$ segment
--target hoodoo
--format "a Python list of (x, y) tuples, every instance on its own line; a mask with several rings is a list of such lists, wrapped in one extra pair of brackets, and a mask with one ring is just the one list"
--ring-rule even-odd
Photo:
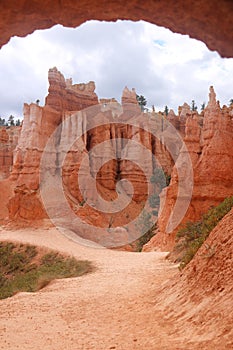
[[(169, 249), (173, 246), (177, 227), (189, 220), (198, 220), (211, 206), (216, 205), (233, 193), (233, 107), (219, 106), (213, 86), (210, 89), (208, 105), (201, 114), (191, 110), (187, 103), (180, 107), (178, 116), (172, 110), (166, 115), (151, 112), (142, 113), (137, 102), (135, 90), (124, 87), (121, 106), (115, 99), (103, 99), (99, 101), (95, 91), (95, 82), (73, 84), (71, 79), (66, 79), (55, 67), (48, 72), (49, 92), (45, 100), (45, 106), (41, 107), (36, 104), (24, 105), (24, 118), (22, 126), (1, 130), (1, 158), (4, 165), (1, 170), (5, 177), (9, 176), (15, 188), (15, 195), (8, 200), (9, 218), (17, 221), (21, 219), (32, 220), (45, 218), (48, 214), (41, 198), (41, 159), (51, 138), (55, 138), (49, 154), (51, 158), (48, 165), (54, 180), (59, 171), (67, 200), (75, 215), (81, 216), (91, 224), (107, 228), (122, 226), (133, 220), (148, 202), (152, 220), (156, 221), (159, 208), (159, 194), (161, 202), (158, 223), (157, 235), (146, 245), (145, 250), (153, 250), (159, 247)], [(179, 199), (181, 207), (186, 206), (182, 220), (176, 218), (174, 209), (177, 201), (177, 195), (182, 177), (185, 181), (183, 186), (192, 186), (191, 192), (183, 194)], [(107, 212), (98, 209), (100, 195), (109, 204), (118, 198), (120, 192), (123, 203), (129, 203), (124, 209), (120, 208)], [(170, 183), (162, 191), (154, 181), (156, 169), (162, 169), (165, 177), (171, 177)], [(188, 154), (191, 163), (186, 163)], [(85, 233), (80, 233), (87, 238)], [(170, 226), (169, 236), (167, 233)]]

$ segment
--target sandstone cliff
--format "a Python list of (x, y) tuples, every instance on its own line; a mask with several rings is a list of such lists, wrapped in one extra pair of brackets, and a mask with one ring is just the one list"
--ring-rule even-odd
[[(136, 92), (125, 87), (122, 96), (122, 105), (111, 99), (104, 99), (100, 104), (94, 90), (95, 86), (93, 82), (86, 84), (73, 84), (71, 79), (67, 79), (55, 67), (49, 71), (49, 91), (44, 108), (36, 104), (24, 105), (24, 119), (18, 143), (14, 151), (13, 167), (9, 178), (15, 183), (15, 193), (8, 204), (10, 218), (15, 220), (22, 219), (30, 220), (47, 217), (41, 196), (41, 187), (45, 180), (40, 158), (45, 154), (50, 158), (45, 168), (51, 181), (51, 193), (54, 193), (53, 206), (52, 216), (68, 211), (71, 206), (75, 215), (91, 225), (109, 229), (129, 224), (144, 208), (153, 212), (153, 220), (156, 220), (158, 205), (156, 197), (161, 189), (151, 181), (157, 169), (162, 168), (166, 176), (172, 175), (170, 185), (163, 190), (160, 196), (161, 201), (157, 235), (150, 242), (145, 249), (152, 250), (159, 247), (168, 249), (173, 246), (177, 225), (188, 220), (197, 220), (212, 205), (217, 204), (233, 192), (233, 141), (232, 108), (220, 107), (212, 87), (210, 88), (209, 102), (201, 116), (186, 104), (180, 107), (177, 117), (172, 109), (167, 117), (161, 113), (141, 113), (136, 98)], [(60, 203), (56, 188), (60, 176), (62, 180), (63, 196), (68, 202), (69, 206)], [(3, 144), (7, 144), (9, 137), (3, 130), (1, 138)]]
[[(209, 95), (209, 102), (204, 111), (203, 127), (201, 127), (200, 119), (195, 112), (191, 113), (189, 111), (185, 129), (185, 142), (191, 158), (193, 171), (193, 190), (189, 205), (182, 221), (183, 224), (187, 221), (196, 221), (212, 206), (219, 204), (223, 199), (232, 195), (233, 191), (233, 117), (232, 108), (224, 106), (221, 109), (212, 86)], [(166, 189), (162, 195), (165, 202), (164, 208), (160, 215), (158, 222), (159, 229), (157, 235), (146, 245), (145, 250), (152, 250), (159, 247), (165, 249), (171, 249), (174, 243), (174, 238), (177, 231), (177, 227), (168, 234), (169, 229), (168, 224), (177, 199), (177, 194), (179, 183), (176, 167), (184, 167), (183, 160), (183, 153), (181, 151), (172, 174), (170, 186)], [(185, 206), (189, 198), (183, 197), (183, 206)]]
[[(183, 338), (190, 331), (190, 327), (194, 326), (195, 331), (194, 335), (199, 341), (200, 337), (203, 341), (202, 346), (209, 349), (228, 349), (232, 348), (232, 326), (233, 319), (232, 298), (233, 290), (232, 279), (233, 223), (233, 208), (219, 223), (210, 234), (205, 243), (198, 251), (193, 259), (182, 272), (178, 278), (174, 278), (163, 285), (157, 295), (155, 302), (161, 305), (161, 301), (165, 302), (161, 311), (166, 313), (171, 322), (176, 322), (178, 331), (177, 336), (182, 333)], [(204, 333), (209, 335), (212, 334), (211, 342), (208, 337), (203, 337)], [(182, 322), (185, 322), (186, 327), (182, 329)], [(223, 339), (225, 343), (223, 346)]]
[(60, 112), (67, 111), (76, 111), (81, 110), (90, 106), (98, 104), (98, 98), (95, 92), (95, 84), (92, 80), (88, 83), (72, 84), (72, 79), (65, 79), (63, 75), (55, 68), (50, 69), (48, 74), (49, 86), (49, 93), (46, 99), (45, 105), (50, 107)]
[[(34, 103), (24, 105), (24, 117), (21, 134), (16, 148), (14, 152), (14, 157), (13, 168), (10, 177), (16, 183), (15, 195), (11, 199), (8, 206), (10, 218), (36, 219), (46, 216), (41, 203), (37, 196), (39, 196), (39, 177), (41, 156), (48, 139), (61, 122), (63, 113), (70, 110), (78, 110), (91, 105), (98, 103), (98, 99), (94, 91), (95, 87), (93, 82), (86, 84), (82, 84), (72, 85), (72, 80), (66, 80), (60, 72), (55, 68), (49, 70), (49, 93), (47, 97), (45, 106), (41, 107)], [(31, 203), (28, 205), (24, 204), (25, 210), (20, 209), (22, 201)]]
[(19, 136), (20, 134), (21, 127), (16, 126), (13, 126), (9, 127), (1, 127), (0, 130), (0, 180), (2, 180), (8, 178), (12, 169), (13, 163), (13, 152), (17, 145)]
[[(171, 173), (174, 162), (178, 155), (181, 142), (177, 143), (173, 134), (164, 120), (158, 119), (156, 115), (142, 115), (136, 99), (136, 91), (125, 88), (122, 95), (122, 106), (112, 99), (100, 104), (94, 91), (94, 83), (82, 84), (72, 84), (72, 80), (66, 80), (57, 69), (53, 68), (49, 72), (49, 93), (47, 97), (45, 106), (41, 107), (36, 104), (24, 105), (24, 118), (20, 138), (14, 153), (14, 163), (10, 178), (15, 182), (15, 194), (10, 200), (8, 206), (11, 219), (26, 219), (30, 220), (46, 217), (41, 200), (40, 192), (41, 158), (47, 144), (52, 141), (48, 153), (50, 158), (48, 168), (55, 181), (57, 174), (61, 174), (65, 195), (74, 212), (90, 223), (103, 227), (116, 227), (128, 222), (137, 215), (143, 203), (147, 201), (151, 188), (150, 179), (156, 166), (162, 166), (167, 174)], [(106, 211), (102, 212), (92, 208), (101, 204), (107, 208), (112, 200), (114, 205), (119, 206), (121, 200), (123, 207), (132, 195), (132, 203), (122, 212), (114, 209), (114, 213)], [(62, 210), (55, 205), (53, 212)], [(84, 106), (89, 106), (89, 110), (83, 110)], [(106, 203), (100, 199), (98, 193), (102, 196)]]

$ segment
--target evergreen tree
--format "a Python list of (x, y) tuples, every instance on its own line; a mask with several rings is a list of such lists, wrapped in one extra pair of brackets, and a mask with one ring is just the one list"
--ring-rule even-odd
[(204, 101), (201, 105), (201, 110), (202, 112), (205, 108), (205, 103)]
[(142, 112), (145, 110), (145, 105), (146, 107), (147, 102), (144, 96), (142, 95), (136, 95), (137, 100)]
[(191, 107), (191, 108), (192, 111), (196, 111), (197, 109), (197, 107), (194, 100), (192, 100)]
[(8, 125), (13, 126), (15, 125), (14, 120), (14, 116), (12, 115), (10, 115), (8, 119)]
[(0, 126), (5, 126), (6, 124), (5, 119), (0, 117)]
[(167, 105), (166, 104), (164, 111), (164, 112), (167, 117), (169, 110)]

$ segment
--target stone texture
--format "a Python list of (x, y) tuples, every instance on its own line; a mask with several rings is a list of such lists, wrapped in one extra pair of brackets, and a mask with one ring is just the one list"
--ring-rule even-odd
[[(233, 223), (233, 208), (219, 223), (210, 234), (206, 241), (199, 250), (191, 262), (187, 265), (183, 271), (163, 285), (155, 298), (155, 303), (162, 306), (161, 311), (168, 314), (170, 322), (176, 323), (177, 327), (176, 336), (184, 337), (192, 329), (195, 335), (195, 339), (203, 339), (202, 347), (206, 349), (223, 349), (232, 348), (232, 326), (233, 319), (232, 296), (233, 290), (232, 279)], [(204, 333), (209, 335), (205, 339), (201, 338)], [(182, 325), (185, 321), (186, 328), (181, 330)], [(211, 341), (209, 337), (211, 333), (213, 337)], [(199, 325), (198, 330), (196, 330), (196, 325)], [(189, 325), (187, 330), (187, 324)]]
[(189, 116), (191, 116), (191, 112), (190, 107), (187, 103), (184, 103), (183, 106), (179, 107), (179, 112), (180, 110), (179, 117), (179, 125), (178, 129), (183, 137), (185, 135), (185, 131), (186, 121)]
[[(207, 294), (216, 291), (225, 290), (232, 291), (232, 278), (231, 269), (233, 245), (233, 239), (232, 235), (233, 229), (233, 208), (221, 221), (210, 234), (204, 245), (200, 249), (197, 254), (184, 271), (184, 275), (182, 278), (185, 282), (185, 288), (192, 292), (192, 299), (201, 299), (200, 291)], [(198, 282), (200, 290), (195, 290), (195, 286)], [(193, 272), (195, 273), (193, 277)]]
[(172, 108), (171, 110), (170, 108), (168, 115), (167, 114), (167, 119), (178, 131), (179, 127), (179, 120), (178, 115), (177, 117), (175, 113)]
[(133, 104), (138, 105), (137, 99), (136, 96), (136, 92), (134, 88), (131, 90), (129, 90), (127, 86), (126, 86), (123, 91), (122, 95), (121, 102), (123, 106), (126, 104)]
[(60, 112), (65, 111), (77, 111), (89, 107), (89, 106), (98, 104), (98, 98), (94, 91), (95, 89), (95, 84), (92, 80), (88, 83), (72, 84), (72, 79), (65, 79), (63, 75), (55, 68), (50, 69), (48, 74), (49, 86), (49, 93), (46, 99), (46, 105)]
[[(17, 204), (21, 205), (23, 201), (18, 199), (25, 196), (24, 201), (28, 200), (33, 203), (38, 207), (38, 202), (31, 199), (31, 191), (38, 191), (39, 187), (40, 159), (46, 144), (50, 136), (61, 122), (65, 112), (75, 110), (79, 110), (85, 107), (95, 105), (99, 102), (97, 96), (94, 92), (95, 86), (94, 81), (87, 84), (73, 84), (71, 79), (65, 80), (64, 76), (55, 68), (51, 68), (48, 73), (49, 85), (49, 93), (47, 97), (45, 106), (41, 107), (34, 103), (24, 105), (24, 118), (21, 133), (18, 144), (14, 152), (14, 163), (10, 178), (16, 183), (17, 189), (24, 185), (24, 191), (16, 193), (17, 200), (10, 200), (14, 203), (15, 211), (10, 209), (10, 216), (15, 217), (18, 212), (20, 217), (27, 215), (21, 215), (20, 210), (16, 208)], [(70, 125), (67, 130), (61, 130), (63, 140), (63, 144), (69, 140), (70, 133), (77, 132), (78, 125)], [(56, 171), (56, 161), (57, 153), (62, 152), (62, 150), (51, 149), (51, 163), (50, 165), (52, 173)], [(34, 211), (42, 215), (43, 210), (39, 213), (38, 208)], [(74, 156), (73, 163), (76, 161), (77, 155)], [(66, 123), (62, 123), (63, 127), (67, 127)], [(33, 199), (37, 196), (33, 192)], [(62, 142), (60, 146), (62, 148)]]
[(117, 103), (117, 100), (114, 98), (100, 98), (99, 101), (100, 104), (106, 104), (113, 103)]
[[(154, 192), (150, 179), (156, 167), (162, 167), (165, 173), (172, 176), (170, 185), (162, 191), (158, 233), (146, 248), (152, 249), (156, 247), (171, 248), (174, 243), (175, 230), (170, 234), (165, 233), (172, 212), (176, 203), (179, 182), (181, 183), (180, 202), (180, 211), (189, 199), (188, 188), (192, 170), (194, 175), (194, 185), (191, 202), (182, 221), (197, 220), (211, 205), (215, 205), (233, 193), (233, 124), (232, 119), (233, 109), (225, 106), (221, 109), (212, 86), (210, 89), (209, 102), (201, 117), (186, 104), (181, 107), (178, 117), (172, 110), (168, 115), (141, 112), (136, 100), (136, 91), (125, 88), (122, 95), (122, 107), (112, 99), (96, 105), (98, 99), (94, 92), (94, 83), (88, 89), (84, 83), (85, 95), (80, 94), (80, 84), (72, 84), (72, 80), (66, 80), (56, 68), (49, 71), (50, 85), (45, 107), (34, 104), (24, 106), (24, 119), (17, 147), (14, 152), (14, 162), (10, 178), (15, 183), (16, 189), (8, 205), (10, 218), (32, 219), (28, 211), (31, 205), (34, 218), (45, 216), (39, 193), (39, 181), (41, 156), (49, 138), (56, 128), (56, 133), (52, 138), (52, 144), (47, 152), (49, 156), (48, 171), (56, 185), (56, 175), (62, 174), (64, 192), (71, 207), (84, 219), (103, 227), (113, 227), (121, 225), (138, 213), (138, 208), (148, 199), (148, 195)], [(108, 206), (120, 197), (121, 203), (125, 203), (132, 196), (131, 207), (124, 210), (124, 216), (118, 213), (106, 214), (94, 209), (98, 204)], [(1, 134), (1, 141), (6, 144), (10, 139), (4, 130)], [(88, 103), (91, 108), (74, 112), (72, 108), (80, 108)], [(190, 156), (192, 167), (183, 159), (186, 154)], [(175, 226), (178, 219), (174, 214), (171, 223)], [(54, 212), (64, 210), (55, 205)], [(115, 105), (112, 111), (107, 104)], [(56, 196), (56, 188), (54, 188), (54, 204)], [(182, 135), (187, 147), (183, 146)]]
[(13, 154), (14, 150), (17, 145), (19, 136), (20, 135), (21, 127), (16, 126), (12, 126), (10, 127), (1, 127), (0, 130), (0, 180), (2, 180), (8, 178), (12, 169), (13, 163)]
[[(168, 132), (170, 147), (175, 148), (175, 157), (178, 157), (179, 144), (174, 147), (175, 141), (164, 121), (162, 129), (160, 120), (154, 114), (154, 119), (149, 116), (142, 115), (136, 99), (136, 91), (125, 88), (122, 95), (123, 108), (113, 99), (101, 101), (101, 105), (96, 103), (98, 99), (94, 92), (94, 83), (86, 84), (73, 84), (71, 79), (65, 80), (64, 76), (55, 68), (49, 70), (49, 91), (44, 108), (33, 103), (24, 105), (24, 118), (20, 138), (14, 153), (14, 163), (10, 178), (15, 183), (16, 189), (8, 204), (10, 219), (32, 219), (26, 208), (33, 206), (32, 211), (35, 218), (41, 218), (45, 213), (39, 196), (40, 170), (40, 161), (45, 145), (56, 128), (56, 133), (53, 137), (48, 153), (49, 157), (48, 171), (56, 184), (56, 174), (62, 173), (62, 179), (67, 199), (73, 209), (88, 201), (88, 206), (78, 210), (82, 218), (89, 217), (89, 221), (101, 226), (113, 221), (115, 226), (124, 223), (127, 216), (131, 217), (138, 212), (137, 207), (142, 201), (146, 201), (148, 191), (151, 187), (150, 178), (156, 166), (162, 166), (169, 175), (175, 161), (168, 152), (169, 144), (163, 144), (162, 140)], [(107, 201), (112, 201), (118, 198), (118, 189), (123, 196), (120, 200), (125, 203), (128, 196), (133, 195), (132, 203), (135, 208), (128, 208), (122, 218), (118, 213), (111, 215), (93, 212), (89, 205), (97, 205), (100, 196)], [(92, 108), (84, 111), (78, 109), (88, 105)], [(61, 211), (56, 204), (52, 213)], [(159, 134), (156, 138), (149, 130)], [(119, 186), (117, 184), (120, 180), (124, 180)], [(114, 108), (109, 110), (108, 103)], [(130, 182), (132, 186), (128, 186), (126, 180)], [(98, 148), (103, 144), (103, 149)], [(77, 112), (72, 111), (76, 108)]]
[(29, 105), (25, 103), (24, 108), (24, 118), (19, 141), (14, 153), (14, 162), (11, 174), (11, 179), (15, 181), (18, 186), (25, 185), (31, 190), (37, 190), (39, 186), (39, 169), (40, 159), (46, 143), (49, 137), (59, 123), (61, 117), (59, 113), (47, 107), (43, 108), (33, 103)]
[[(198, 220), (210, 207), (218, 204), (227, 197), (232, 196), (233, 192), (233, 128), (232, 107), (226, 107), (220, 108), (213, 87), (210, 87), (209, 102), (204, 111), (203, 127), (200, 128), (199, 121), (195, 113), (187, 118), (186, 123), (186, 129), (185, 142), (188, 150), (191, 157), (194, 177), (194, 184), (191, 202), (185, 215), (182, 222)], [(157, 234), (145, 248), (147, 250), (152, 250), (159, 247), (167, 249), (171, 249), (174, 243), (174, 240), (177, 228), (170, 234), (165, 233), (167, 224), (177, 199), (178, 180), (176, 167), (182, 164), (182, 149), (173, 170), (170, 186), (162, 193), (162, 198), (165, 202), (165, 204), (158, 221), (159, 230)]]
[(6, 43), (13, 35), (25, 36), (37, 29), (43, 29), (51, 27), (58, 23), (68, 27), (76, 27), (86, 21), (93, 19), (109, 21), (114, 21), (118, 19), (129, 19), (134, 21), (143, 20), (168, 28), (175, 32), (183, 34), (187, 34), (191, 37), (204, 41), (211, 50), (217, 50), (223, 57), (233, 57), (233, 51), (232, 45), (233, 39), (233, 27), (232, 23), (233, 5), (231, 1), (227, 0), (212, 0), (211, 5), (205, 0), (199, 0), (194, 4), (192, 0), (181, 0), (174, 2), (173, 0), (161, 1), (151, 1), (147, 0), (135, 6), (135, 1), (131, 0), (126, 2), (121, 0), (109, 3), (107, 0), (101, 2), (94, 0), (90, 1), (84, 0), (75, 3), (68, 0), (57, 2), (47, 0), (43, 2), (43, 7), (39, 0), (35, 0), (32, 2), (22, 0), (13, 3), (8, 1), (1, 2), (0, 21), (1, 36), (0, 39), (0, 46)]
[(154, 166), (153, 162), (152, 153), (152, 149), (151, 134), (147, 133), (142, 129), (134, 129), (133, 127), (131, 141), (127, 142), (125, 146), (122, 150), (120, 166), (120, 170), (121, 178), (126, 180), (131, 183), (131, 187), (125, 186), (126, 192), (128, 195), (132, 195), (134, 200), (141, 202), (145, 201), (147, 198), (147, 194), (150, 189), (150, 179), (153, 173)]
[(28, 220), (32, 221), (41, 219), (46, 218), (46, 213), (41, 204), (40, 198), (38, 198), (37, 191), (30, 190), (24, 185), (16, 186), (14, 190), (14, 196), (11, 197), (7, 205), (10, 219), (22, 220)]

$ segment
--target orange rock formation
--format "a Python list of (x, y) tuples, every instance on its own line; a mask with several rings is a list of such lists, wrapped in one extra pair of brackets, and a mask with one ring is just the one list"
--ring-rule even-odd
[[(122, 184), (122, 189), (126, 195), (132, 195), (136, 205), (147, 200), (147, 187), (151, 185), (148, 180), (153, 173), (154, 167), (160, 164), (169, 175), (175, 160), (178, 155), (180, 144), (175, 144), (173, 133), (169, 132), (165, 123), (162, 130), (161, 121), (154, 117), (141, 116), (141, 112), (136, 99), (136, 92), (125, 87), (122, 97), (123, 110), (120, 105), (113, 100), (109, 102), (115, 106), (111, 111), (107, 105), (108, 101), (104, 100), (104, 104), (99, 104), (98, 99), (94, 91), (94, 83), (72, 85), (71, 79), (66, 80), (57, 68), (49, 69), (49, 91), (44, 108), (36, 104), (24, 105), (24, 119), (18, 144), (15, 150), (14, 162), (10, 179), (16, 183), (15, 195), (11, 198), (8, 206), (10, 218), (17, 219), (32, 219), (44, 217), (45, 213), (41, 205), (39, 188), (40, 162), (45, 146), (55, 129), (60, 125), (57, 131), (59, 135), (53, 150), (51, 150), (50, 172), (55, 174), (57, 170), (57, 163), (63, 154), (66, 154), (62, 168), (63, 181), (69, 201), (76, 205), (84, 201), (88, 198), (95, 202), (93, 179), (95, 179), (98, 191), (108, 200), (116, 198), (116, 185), (118, 181), (123, 179), (131, 182), (132, 187)], [(94, 118), (87, 116), (93, 111), (100, 121), (100, 125), (92, 125)], [(96, 146), (106, 141), (103, 151), (99, 154)], [(80, 139), (67, 150), (71, 138), (75, 140), (81, 135)], [(160, 138), (152, 135), (149, 130), (159, 130)], [(119, 215), (119, 219), (115, 220), (114, 226), (119, 226), (123, 220)], [(80, 166), (85, 156), (89, 159), (84, 168)], [(167, 146), (163, 145), (162, 138), (167, 133)], [(82, 173), (86, 181), (80, 181), (78, 174)], [(81, 111), (85, 107), (91, 107), (90, 112)], [(169, 153), (167, 147), (173, 149), (173, 158)], [(75, 111), (79, 111), (76, 117), (71, 117)], [(107, 220), (102, 218), (102, 223)], [(126, 120), (131, 121), (127, 125)], [(130, 125), (134, 119), (134, 125)], [(95, 215), (93, 220), (97, 221)]]
[[(226, 107), (220, 108), (213, 87), (210, 87), (209, 102), (204, 111), (203, 127), (200, 127), (200, 120), (195, 111), (191, 115), (188, 111), (188, 117), (186, 121), (185, 136), (185, 142), (191, 156), (194, 178), (194, 185), (190, 204), (182, 222), (198, 220), (210, 207), (218, 204), (227, 197), (232, 196), (233, 192), (233, 112), (232, 107)], [(156, 247), (162, 247), (169, 250), (174, 244), (174, 239), (177, 228), (170, 234), (166, 233), (169, 219), (177, 199), (178, 180), (177, 175), (176, 168), (173, 169), (170, 186), (166, 189), (162, 195), (166, 195), (165, 204), (158, 221), (159, 230), (157, 235), (146, 245), (145, 250), (152, 250)], [(183, 155), (181, 151), (177, 161), (176, 166), (183, 166), (182, 161)]]
[(9, 128), (3, 127), (1, 128), (0, 129), (0, 180), (2, 180), (9, 177), (13, 164), (13, 154), (14, 150), (17, 145), (20, 132), (20, 127)]
[[(198, 342), (201, 338), (203, 348), (208, 349), (228, 349), (232, 348), (232, 324), (233, 320), (232, 297), (233, 288), (232, 281), (232, 262), (233, 240), (232, 234), (233, 230), (233, 208), (220, 222), (210, 234), (207, 240), (198, 251), (194, 258), (186, 267), (179, 276), (173, 278), (163, 285), (157, 293), (154, 301), (157, 305), (161, 305), (161, 312), (166, 315), (170, 322), (176, 324), (177, 328), (176, 337), (182, 336), (183, 340), (190, 333), (190, 329), (192, 329), (194, 339)], [(195, 347), (193, 342), (191, 348)], [(214, 336), (210, 339), (210, 334)]]
[(60, 112), (65, 111), (76, 111), (81, 110), (90, 106), (98, 103), (98, 98), (94, 91), (95, 89), (95, 83), (92, 81), (86, 84), (85, 83), (77, 84), (72, 84), (72, 79), (65, 79), (63, 75), (55, 68), (50, 69), (48, 74), (49, 86), (49, 93), (46, 99), (46, 105)]
[(48, 1), (44, 1), (42, 7), (40, 0), (35, 0), (32, 2), (23, 0), (19, 0), (14, 4), (6, 1), (1, 3), (0, 20), (1, 35), (0, 40), (0, 46), (6, 43), (10, 37), (16, 35), (21, 36), (25, 36), (37, 29), (43, 29), (51, 27), (58, 23), (69, 27), (76, 27), (84, 22), (92, 19), (110, 21), (114, 21), (118, 19), (129, 19), (134, 21), (143, 20), (171, 29), (172, 31), (184, 34), (188, 34), (192, 37), (204, 41), (210, 49), (217, 50), (222, 56), (229, 57), (233, 56), (232, 46), (233, 38), (232, 18), (233, 8), (232, 2), (228, 0), (212, 0), (211, 5), (205, 0), (200, 0), (194, 4), (192, 0), (183, 0), (151, 1), (147, 0), (135, 6), (135, 1), (131, 0), (126, 2), (122, 0), (111, 2), (104, 0), (100, 2), (96, 0), (89, 1), (83, 0), (76, 2), (65, 0), (61, 2)]
[[(49, 154), (51, 158), (48, 166), (56, 184), (56, 174), (61, 173), (65, 194), (73, 210), (82, 203), (90, 202), (79, 211), (81, 217), (102, 227), (114, 227), (119, 226), (137, 216), (138, 211), (155, 191), (154, 185), (150, 181), (156, 167), (161, 166), (167, 175), (171, 175), (171, 184), (161, 192), (161, 210), (158, 223), (159, 228), (158, 233), (144, 249), (150, 250), (159, 247), (168, 249), (172, 247), (179, 220), (176, 217), (175, 207), (180, 184), (182, 189), (179, 200), (180, 210), (190, 201), (190, 204), (182, 222), (189, 220), (197, 220), (211, 205), (215, 205), (233, 193), (233, 140), (232, 109), (225, 106), (221, 109), (216, 99), (214, 89), (210, 88), (209, 102), (202, 115), (193, 112), (187, 104), (180, 107), (178, 116), (171, 110), (167, 117), (154, 113), (142, 114), (136, 100), (136, 91), (124, 88), (122, 98), (122, 106), (112, 99), (100, 104), (94, 91), (95, 87), (93, 82), (86, 84), (73, 84), (71, 79), (66, 80), (57, 68), (49, 69), (49, 91), (44, 108), (34, 104), (24, 106), (24, 119), (19, 140), (14, 152), (14, 161), (10, 178), (15, 184), (15, 194), (8, 203), (9, 215), (10, 219), (35, 219), (47, 217), (41, 201), (40, 192), (41, 158), (49, 139), (54, 138)], [(114, 214), (105, 214), (95, 209), (98, 193), (109, 203), (117, 199), (119, 190), (126, 198), (132, 197), (131, 207)], [(194, 181), (193, 191), (188, 193), (184, 187), (191, 185), (192, 170)], [(5, 144), (8, 139), (7, 132), (3, 129), (1, 139)], [(190, 160), (190, 165), (184, 160), (188, 153)], [(181, 136), (177, 136), (174, 130), (178, 131)], [(83, 107), (91, 108), (83, 112)], [(98, 148), (103, 143), (103, 149)]]

